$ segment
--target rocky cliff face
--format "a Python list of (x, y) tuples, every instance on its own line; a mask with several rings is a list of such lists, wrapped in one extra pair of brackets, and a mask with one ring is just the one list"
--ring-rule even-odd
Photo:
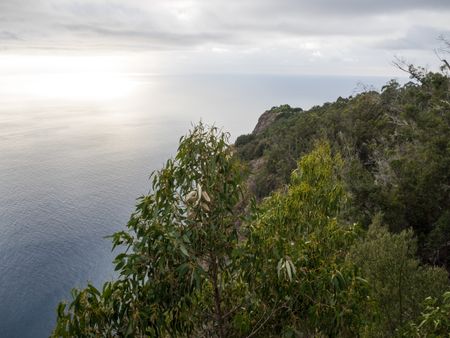
[(281, 114), (281, 112), (272, 109), (267, 111), (266, 111), (260, 116), (256, 125), (252, 133), (253, 134), (258, 134), (265, 130), (269, 126), (276, 120), (277, 116)]
[(256, 135), (262, 133), (266, 129), (275, 121), (280, 117), (278, 116), (288, 113), (297, 112), (303, 110), (300, 108), (292, 108), (286, 104), (277, 107), (273, 107), (269, 110), (265, 111), (259, 118), (257, 123), (252, 133)]

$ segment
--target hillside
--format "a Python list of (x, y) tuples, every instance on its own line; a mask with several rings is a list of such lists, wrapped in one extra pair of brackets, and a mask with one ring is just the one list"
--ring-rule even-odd
[(249, 180), (250, 190), (260, 199), (287, 183), (299, 157), (311, 151), (317, 140), (328, 140), (334, 152), (338, 152), (345, 158), (344, 180), (350, 195), (349, 216), (367, 227), (376, 215), (381, 214), (383, 224), (388, 225), (391, 231), (396, 232), (412, 227), (419, 240), (419, 251), (423, 261), (450, 267), (450, 79), (441, 73), (430, 73), (402, 86), (395, 81), (388, 82), (380, 92), (373, 91), (365, 92), (349, 98), (339, 98), (333, 102), (314, 107), (307, 111), (286, 105), (274, 107), (263, 114), (252, 133), (238, 137), (235, 144), (238, 155), (249, 166), (251, 173)]

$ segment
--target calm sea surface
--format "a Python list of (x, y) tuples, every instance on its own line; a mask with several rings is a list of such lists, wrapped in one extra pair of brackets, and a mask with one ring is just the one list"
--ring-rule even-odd
[(137, 75), (121, 76), (113, 79), (118, 85), (96, 97), (94, 83), (80, 89), (59, 81), (57, 77), (51, 77), (47, 82), (31, 84), (25, 79), (14, 79), (0, 74), (0, 337), (48, 337), (55, 322), (55, 309), (58, 301), (69, 298), (71, 288), (85, 286), (88, 280), (97, 285), (113, 277), (111, 242), (104, 237), (124, 227), (134, 207), (135, 199), (149, 190), (148, 177), (151, 171), (162, 166), (166, 159), (174, 154), (179, 137), (187, 132), (192, 122), (202, 121), (215, 124), (232, 133), (232, 142), (240, 134), (251, 132), (260, 114), (273, 106), (283, 104), (306, 108), (344, 96), (349, 96), (361, 89), (359, 82), (380, 88), (387, 78), (255, 76), (198, 76), (168, 77)]

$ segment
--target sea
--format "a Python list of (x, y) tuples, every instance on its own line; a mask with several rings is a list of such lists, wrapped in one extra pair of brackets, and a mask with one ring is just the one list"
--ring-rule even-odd
[(135, 206), (136, 198), (150, 192), (149, 176), (153, 170), (161, 168), (167, 159), (175, 155), (179, 139), (198, 121), (217, 126), (230, 133), (230, 142), (234, 142), (237, 136), (251, 132), (260, 114), (274, 106), (285, 104), (306, 109), (372, 88), (379, 90), (389, 79), (385, 77), (356, 77), (277, 75), (172, 75), (132, 74), (100, 75), (94, 79), (88, 75), (78, 74), (75, 79), (69, 75), (41, 74), (31, 77), (0, 74), (0, 338), (37, 338), (49, 336), (55, 324), (57, 303), (70, 300), (71, 288), (83, 288), (90, 282), (99, 287), (104, 282), (115, 278), (112, 261), (116, 253), (111, 251), (111, 240), (105, 237), (124, 228)]

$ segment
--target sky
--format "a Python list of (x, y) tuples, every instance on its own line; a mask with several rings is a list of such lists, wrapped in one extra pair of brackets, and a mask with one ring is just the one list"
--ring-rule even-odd
[(392, 63), (396, 56), (435, 70), (439, 62), (434, 51), (441, 46), (439, 36), (450, 37), (450, 0), (313, 0), (203, 0), (152, 0), (77, 0), (0, 0), (0, 74), (84, 72), (167, 74), (262, 74), (394, 76), (400, 72)]

